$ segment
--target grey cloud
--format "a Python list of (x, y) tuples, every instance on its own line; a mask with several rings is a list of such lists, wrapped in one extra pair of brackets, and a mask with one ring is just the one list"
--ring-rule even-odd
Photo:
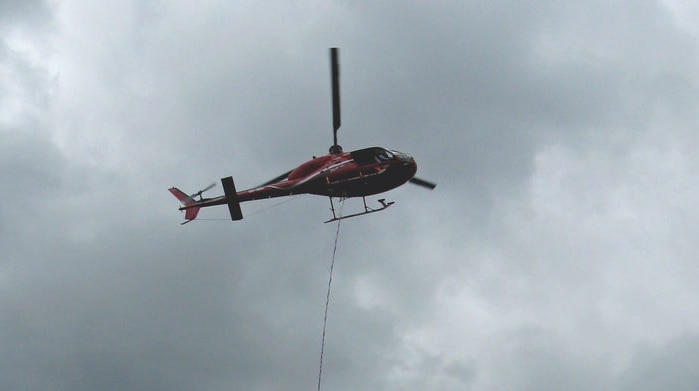
[[(386, 195), (398, 203), (387, 212), (342, 222), (331, 301), (323, 379), (323, 389), (619, 389), (692, 384), (693, 339), (676, 333), (696, 330), (691, 234), (696, 223), (693, 143), (696, 38), (680, 30), (659, 3), (443, 3), (421, 6), (388, 2), (275, 5), (141, 3), (113, 8), (7, 2), (0, 6), (0, 19), (54, 21), (52, 28), (25, 23), (29, 39), (50, 38), (51, 49), (39, 53), (38, 65), (3, 48), (0, 64), (19, 88), (1, 92), (0, 99), (16, 99), (27, 109), (2, 130), (0, 172), (5, 197), (0, 209), (0, 308), (4, 314), (0, 335), (4, 347), (2, 389), (303, 389), (316, 388), (324, 298), (335, 227), (320, 223), (328, 214), (327, 200), (309, 196), (276, 206), (277, 200), (242, 205), (247, 219), (235, 225), (227, 221), (225, 208), (202, 211), (201, 221), (179, 227), (178, 202), (165, 190), (174, 184), (189, 192), (231, 174), (241, 187), (258, 184), (327, 149), (331, 141), (327, 46), (341, 47), (343, 121), (339, 142), (348, 149), (378, 144), (414, 154), (422, 176), (440, 184), (434, 192), (406, 186)], [(663, 340), (675, 341), (661, 347), (637, 350), (636, 346)], [(361, 206), (350, 199), (346, 212)]]
[(695, 335), (684, 335), (669, 341), (661, 346), (638, 348), (627, 371), (623, 374), (620, 390), (659, 390), (663, 389), (684, 390), (693, 390), (699, 386), (699, 377), (697, 370), (697, 361), (699, 353), (699, 341)]

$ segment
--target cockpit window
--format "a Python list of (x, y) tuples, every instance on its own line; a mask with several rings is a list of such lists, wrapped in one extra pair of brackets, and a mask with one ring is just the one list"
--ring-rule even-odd
[(376, 156), (380, 163), (381, 162), (386, 161), (394, 159), (394, 155), (390, 152), (386, 150), (383, 150), (378, 153), (377, 154)]
[(395, 155), (391, 152), (383, 148), (377, 147), (371, 147), (373, 148), (368, 148), (351, 152), (351, 156), (358, 164), (363, 165), (375, 163), (379, 163), (387, 161), (396, 159)]

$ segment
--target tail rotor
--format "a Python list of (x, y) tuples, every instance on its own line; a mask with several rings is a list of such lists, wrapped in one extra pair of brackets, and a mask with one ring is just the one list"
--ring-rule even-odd
[[(207, 191), (214, 187), (217, 183), (212, 183), (206, 187), (190, 195), (188, 195), (179, 189), (175, 187), (170, 188), (169, 191), (184, 205), (179, 209), (185, 211), (185, 221), (181, 224), (185, 224), (195, 219), (199, 212), (200, 208), (197, 204), (203, 200), (202, 194)], [(194, 200), (198, 196), (201, 200)]]

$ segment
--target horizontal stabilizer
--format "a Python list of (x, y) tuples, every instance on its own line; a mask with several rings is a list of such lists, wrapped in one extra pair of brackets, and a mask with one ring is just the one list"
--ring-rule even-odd
[(222, 183), (224, 189), (230, 214), (232, 220), (239, 220), (243, 219), (242, 213), (236, 190), (233, 179), (231, 176), (220, 179)]

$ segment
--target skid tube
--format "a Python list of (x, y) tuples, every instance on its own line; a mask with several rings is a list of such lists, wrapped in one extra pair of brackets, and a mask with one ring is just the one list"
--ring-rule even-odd
[(337, 216), (335, 212), (334, 205), (332, 201), (332, 197), (329, 197), (333, 218), (324, 222), (327, 223), (335, 221), (368, 214), (378, 212), (386, 209), (395, 203), (391, 201), (386, 202), (385, 198), (379, 199), (378, 201), (381, 205), (381, 207), (377, 209), (371, 208), (367, 206), (365, 196), (362, 197), (365, 211), (349, 215), (343, 216)]

